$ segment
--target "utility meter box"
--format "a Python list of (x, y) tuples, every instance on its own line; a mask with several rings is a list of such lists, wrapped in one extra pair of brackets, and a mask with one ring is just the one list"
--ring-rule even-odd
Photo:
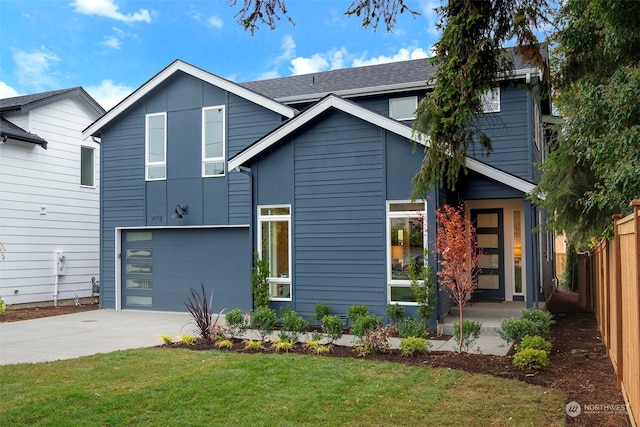
[(66, 257), (64, 253), (62, 252), (56, 252), (56, 274), (58, 275), (62, 275), (66, 274)]

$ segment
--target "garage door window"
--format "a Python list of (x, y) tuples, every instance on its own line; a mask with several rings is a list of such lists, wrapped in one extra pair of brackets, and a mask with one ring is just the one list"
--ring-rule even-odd
[(153, 250), (151, 249), (153, 237), (152, 231), (131, 231), (126, 233), (126, 237), (127, 247), (125, 253), (125, 284), (127, 292), (125, 298), (125, 305), (131, 307), (153, 307), (153, 297), (149, 294), (153, 289)]
[(259, 246), (259, 257), (268, 261), (270, 274), (269, 280), (270, 284), (270, 296), (272, 300), (291, 301), (290, 246), (290, 231), (291, 219), (289, 206), (264, 206), (258, 208), (259, 236), (258, 234)]

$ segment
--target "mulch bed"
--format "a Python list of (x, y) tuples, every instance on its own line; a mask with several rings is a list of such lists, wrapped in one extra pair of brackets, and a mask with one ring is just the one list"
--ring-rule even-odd
[[(624, 400), (616, 384), (616, 377), (611, 363), (607, 355), (593, 314), (584, 311), (579, 307), (577, 295), (561, 287), (547, 305), (556, 323), (552, 326), (553, 347), (548, 366), (538, 371), (523, 370), (512, 365), (512, 355), (501, 356), (470, 354), (451, 352), (433, 352), (421, 357), (404, 357), (396, 350), (387, 353), (367, 355), (365, 359), (398, 363), (407, 365), (457, 369), (476, 374), (485, 374), (503, 378), (515, 379), (528, 383), (559, 390), (566, 395), (566, 403), (576, 402), (583, 406), (582, 413), (576, 417), (566, 416), (566, 425), (579, 426), (618, 427), (631, 425), (627, 415), (611, 408), (624, 407)], [(70, 306), (15, 310), (11, 309), (0, 315), (0, 322), (21, 320), (95, 309), (97, 305), (85, 305), (81, 307)], [(352, 347), (333, 346), (331, 353), (317, 357), (361, 357)], [(187, 348), (195, 350), (209, 350), (215, 347), (208, 341), (200, 340)], [(234, 340), (232, 351), (248, 352), (240, 340)], [(300, 345), (296, 345), (291, 352), (310, 354)], [(263, 352), (272, 352), (267, 343)], [(183, 344), (174, 344), (171, 346), (186, 346)]]

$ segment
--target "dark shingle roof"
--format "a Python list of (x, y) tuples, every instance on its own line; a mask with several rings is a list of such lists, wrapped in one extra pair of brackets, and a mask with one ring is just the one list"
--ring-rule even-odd
[(47, 141), (43, 139), (37, 135), (26, 131), (8, 120), (0, 116), (0, 139), (5, 137), (17, 140), (32, 143), (40, 145), (46, 149), (47, 147)]
[[(347, 68), (315, 73), (241, 83), (244, 87), (284, 103), (297, 101), (301, 102), (318, 100), (328, 94), (333, 93), (344, 97), (419, 90), (424, 88), (428, 80), (432, 77), (436, 70), (428, 58), (404, 61), (359, 67)], [(532, 69), (534, 66), (515, 53), (515, 48), (505, 49), (505, 54), (513, 56), (514, 71)], [(544, 56), (544, 47), (541, 51)]]
[(8, 98), (0, 99), (0, 111), (8, 111), (15, 110), (28, 111), (39, 106), (54, 102), (59, 99), (77, 95), (85, 99), (88, 104), (101, 115), (106, 112), (82, 87), (74, 87), (72, 88), (64, 89), (14, 97)]

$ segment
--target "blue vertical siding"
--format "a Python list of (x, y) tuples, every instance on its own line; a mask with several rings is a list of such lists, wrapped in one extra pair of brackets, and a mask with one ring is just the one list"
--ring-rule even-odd
[[(112, 308), (115, 304), (115, 227), (230, 225), (249, 224), (251, 216), (251, 190), (249, 176), (235, 173), (219, 177), (201, 178), (202, 108), (206, 106), (224, 105), (226, 114), (227, 159), (243, 149), (279, 125), (283, 120), (280, 115), (179, 71), (169, 78), (101, 131), (101, 213), (102, 217), (101, 236), (101, 276), (102, 286), (101, 305)], [(167, 111), (167, 180), (145, 182), (145, 114)], [(182, 219), (170, 218), (177, 203), (189, 205), (189, 214)], [(250, 270), (250, 255), (246, 266)]]

